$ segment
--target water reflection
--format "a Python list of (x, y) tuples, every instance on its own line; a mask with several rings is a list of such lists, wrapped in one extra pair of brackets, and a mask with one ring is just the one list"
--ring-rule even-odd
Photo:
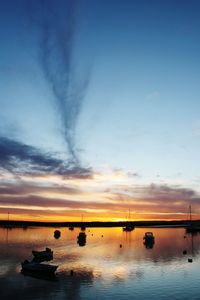
[[(179, 286), (181, 286), (180, 293), (190, 284), (191, 289), (196, 292), (196, 278), (200, 278), (200, 273), (195, 262), (199, 260), (200, 234), (186, 234), (184, 229), (180, 228), (167, 229), (157, 228), (152, 229), (153, 234), (156, 242), (152, 244), (144, 244), (143, 237), (147, 229), (137, 228), (133, 231), (128, 232), (124, 231), (120, 228), (91, 228), (82, 233), (77, 227), (72, 230), (65, 228), (60, 229), (61, 234), (59, 240), (54, 239), (54, 228), (29, 228), (25, 230), (18, 228), (8, 229), (0, 228), (0, 288), (5, 298), (20, 293), (23, 289), (23, 295), (21, 299), (62, 299), (66, 298), (71, 299), (99, 299), (109, 294), (111, 298), (118, 296), (118, 299), (124, 299), (131, 298), (132, 293), (144, 293), (141, 289), (141, 283), (149, 288), (156, 288), (153, 293), (159, 293), (164, 284), (169, 287), (169, 291), (165, 291), (169, 298), (173, 275), (175, 281), (182, 279), (183, 283), (179, 282)], [(40, 276), (29, 274), (22, 276), (20, 263), (25, 259), (32, 260), (32, 249), (42, 251), (47, 247), (51, 248), (54, 252), (53, 264), (59, 265), (57, 271), (56, 280), (50, 281), (46, 278)], [(80, 247), (80, 240), (84, 241), (86, 246), (86, 237), (87, 235), (87, 247)], [(193, 264), (188, 264), (188, 258), (193, 257)], [(124, 283), (127, 287), (126, 291), (123, 289)], [(189, 276), (187, 282), (183, 279)], [(98, 290), (99, 298), (95, 296)], [(80, 238), (80, 234), (85, 236)], [(145, 299), (145, 293), (142, 298)]]

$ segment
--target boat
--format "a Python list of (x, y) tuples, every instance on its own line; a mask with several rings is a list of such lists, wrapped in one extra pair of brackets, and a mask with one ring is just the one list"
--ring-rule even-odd
[(135, 227), (132, 225), (131, 224), (127, 224), (124, 228), (123, 226), (123, 231), (130, 231), (134, 230)]
[(85, 246), (86, 242), (86, 238), (87, 234), (86, 236), (85, 232), (80, 232), (78, 236), (77, 237), (77, 242), (79, 245), (80, 246)]
[(61, 234), (60, 230), (55, 230), (54, 232), (54, 236), (57, 240), (59, 238)]
[(155, 241), (155, 239), (152, 232), (146, 232), (144, 237), (143, 238), (145, 247), (148, 249), (152, 249), (154, 245)]
[(80, 232), (78, 236), (76, 237), (79, 239), (86, 239), (87, 234), (86, 236), (85, 232)]
[(53, 251), (49, 248), (47, 248), (43, 251), (37, 251), (33, 250), (32, 253), (35, 259), (42, 260), (52, 260), (53, 258)]
[(146, 232), (143, 238), (145, 244), (146, 243), (147, 245), (147, 243), (151, 244), (149, 243), (154, 243), (155, 239), (152, 232)]
[(189, 210), (190, 218), (189, 223), (186, 227), (186, 231), (189, 233), (195, 233), (200, 232), (200, 224), (199, 226), (197, 222), (195, 225), (195, 221), (192, 221), (192, 216), (191, 205), (189, 206)]
[(44, 264), (35, 262), (34, 261), (28, 262), (30, 261), (26, 260), (25, 261), (21, 263), (22, 269), (22, 271), (34, 272), (35, 273), (46, 275), (53, 275), (58, 267), (57, 265)]

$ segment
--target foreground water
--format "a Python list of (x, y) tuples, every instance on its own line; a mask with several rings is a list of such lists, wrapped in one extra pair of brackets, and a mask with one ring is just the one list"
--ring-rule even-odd
[[(150, 229), (138, 228), (131, 232), (123, 232), (121, 228), (94, 228), (86, 229), (87, 238), (85, 246), (81, 247), (77, 244), (77, 236), (81, 229), (76, 228), (72, 232), (67, 228), (60, 229), (62, 236), (58, 239), (53, 238), (54, 228), (32, 228), (22, 229), (18, 228), (10, 229), (0, 228), (0, 299), (33, 299), (83, 299), (87, 300), (100, 299), (182, 299), (200, 299), (199, 287), (200, 283), (200, 235), (185, 234), (185, 230), (181, 228), (154, 228)], [(54, 249), (54, 259), (52, 263), (59, 265), (55, 279), (41, 278), (26, 276), (21, 273), (21, 262), (25, 259), (32, 259), (32, 250), (43, 250), (46, 246)], [(146, 248), (142, 241), (145, 231), (152, 231), (155, 237), (155, 243), (152, 248)], [(188, 264), (188, 258), (193, 258), (193, 262)], [(72, 269), (75, 275), (69, 274)], [(187, 254), (182, 254), (185, 249)]]

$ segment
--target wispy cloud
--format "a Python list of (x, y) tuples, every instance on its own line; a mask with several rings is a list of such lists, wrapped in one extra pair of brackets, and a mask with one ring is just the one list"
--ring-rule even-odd
[(74, 50), (75, 33), (77, 28), (77, 16), (76, 9), (78, 4), (78, 0), (69, 0), (68, 2), (60, 3), (58, 11), (57, 3), (53, 1), (45, 0), (40, 3), (43, 12), (39, 23), (38, 21), (41, 40), (39, 44), (40, 56), (40, 64), (46, 79), (53, 93), (57, 109), (57, 112), (62, 124), (62, 131), (68, 150), (69, 155), (71, 160), (78, 165), (80, 164), (78, 152), (75, 141), (75, 132), (77, 121), (82, 105), (89, 81), (89, 72), (84, 72), (84, 76), (77, 76), (75, 69), (76, 65), (75, 61)]

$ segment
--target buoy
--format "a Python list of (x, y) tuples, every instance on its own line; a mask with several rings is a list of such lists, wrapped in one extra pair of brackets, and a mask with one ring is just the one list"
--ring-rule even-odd
[(122, 244), (120, 244), (120, 248), (122, 248)]
[(186, 238), (186, 236), (183, 237)]
[(100, 236), (103, 237), (103, 236), (104, 235)]
[(71, 277), (72, 275), (73, 277), (74, 272), (72, 269), (70, 272)]
[(193, 262), (193, 259), (192, 258), (188, 258), (188, 262), (191, 263)]
[(187, 253), (186, 249), (185, 251), (184, 249), (183, 254), (186, 255)]

